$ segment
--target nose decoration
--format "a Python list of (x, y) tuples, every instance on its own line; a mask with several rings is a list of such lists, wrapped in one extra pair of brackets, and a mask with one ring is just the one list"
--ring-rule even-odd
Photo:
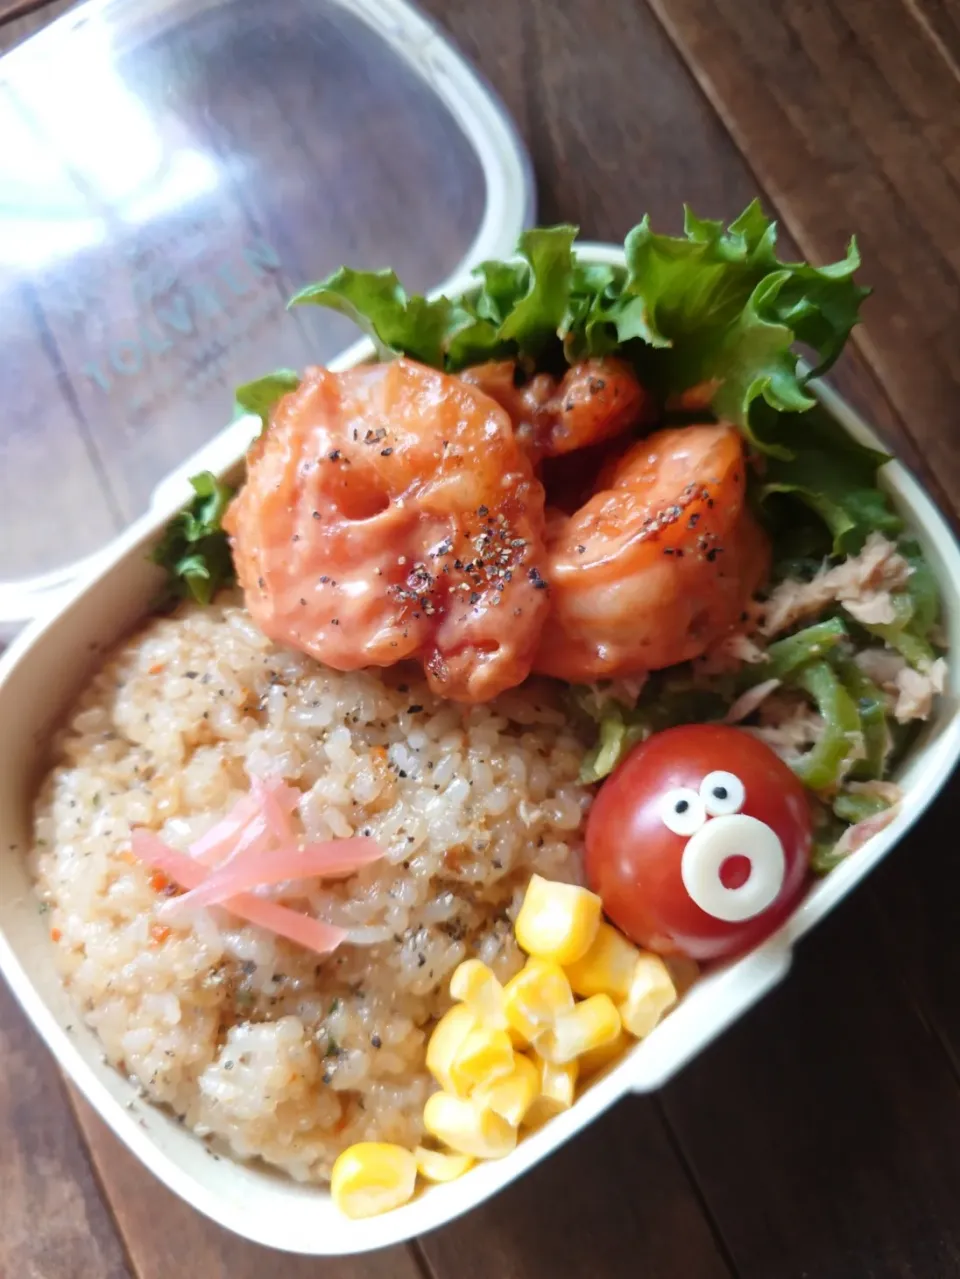
[[(745, 814), (736, 813), (711, 818), (692, 834), (682, 854), (681, 876), (689, 896), (703, 911), (717, 919), (728, 922), (742, 922), (760, 914), (776, 900), (783, 886), (786, 872), (785, 852), (780, 839), (769, 825)], [(740, 887), (729, 888), (722, 882), (721, 868), (731, 857), (744, 857), (750, 862), (750, 872)]]

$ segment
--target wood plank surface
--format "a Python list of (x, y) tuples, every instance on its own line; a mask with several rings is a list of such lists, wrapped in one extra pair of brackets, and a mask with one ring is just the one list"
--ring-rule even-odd
[[(437, 1279), (574, 1279), (582, 1275), (768, 1279), (939, 1279), (960, 1274), (960, 1023), (958, 1010), (960, 861), (954, 854), (960, 795), (955, 788), (863, 891), (801, 947), (789, 982), (655, 1099), (630, 1099), (492, 1203), (413, 1246), (359, 1259), (316, 1263), (272, 1254), (226, 1235), (160, 1188), (80, 1102), (78, 1129), (48, 1059), (0, 990), (0, 1116), (9, 1140), (0, 1161), (0, 1276), (5, 1279), (167, 1278), (181, 1273), (260, 1277), (275, 1267), (300, 1275), (411, 1279), (426, 1270)], [(620, 238), (645, 210), (665, 229), (677, 229), (683, 200), (706, 216), (732, 216), (759, 192), (784, 223), (784, 248), (825, 260), (857, 229), (874, 292), (854, 352), (835, 373), (836, 384), (934, 486), (948, 511), (960, 510), (960, 438), (957, 430), (960, 191), (960, 7), (945, 0), (641, 0), (599, 7), (585, 1), (429, 0), (426, 5), (503, 96), (534, 156), (542, 220), (577, 220), (589, 238)], [(0, 28), (0, 48), (42, 22), (54, 5)], [(275, 215), (254, 193), (248, 215), (257, 226)], [(37, 1228), (52, 1203), (57, 1220)]]
[(75, 7), (77, 0), (0, 0), (0, 52), (4, 52), (14, 47), (71, 8)]
[(433, 1274), (443, 1279), (492, 1277), (514, 1279), (541, 1276), (545, 1279), (633, 1279), (640, 1273), (647, 1279), (718, 1279), (734, 1273), (677, 1156), (653, 1099), (630, 1097), (505, 1192), (458, 1221), (421, 1239), (420, 1246)]
[(78, 1094), (71, 1090), (72, 1102), (103, 1189), (129, 1251), (130, 1262), (137, 1279), (173, 1279), (178, 1275), (209, 1279), (263, 1279), (272, 1274), (282, 1274), (284, 1279), (309, 1279), (321, 1272), (324, 1279), (420, 1279), (421, 1271), (408, 1248), (399, 1247), (351, 1258), (304, 1258), (254, 1245), (224, 1230), (169, 1192), (127, 1151)]
[[(901, 955), (875, 921), (870, 893), (857, 893), (799, 947), (790, 979), (666, 1089), (662, 1104), (706, 1201), (715, 1215), (738, 1272), (745, 1279), (785, 1279), (805, 1275), (826, 1279), (869, 1274), (873, 1279), (960, 1274), (960, 1217), (956, 1195), (960, 1180), (960, 1093), (950, 1063), (918, 1014), (905, 985)], [(906, 860), (912, 851), (907, 844), (894, 857)]]
[(896, 958), (900, 977), (920, 1016), (941, 1045), (956, 1076), (960, 1079), (960, 955), (960, 859), (957, 855), (957, 832), (960, 828), (960, 776), (959, 772), (904, 846), (877, 871), (873, 888), (877, 912), (888, 944)]
[(65, 1098), (63, 1083), (55, 1065), (26, 1022), (4, 983), (0, 981), (0, 1230), (0, 1278), (5, 1279), (124, 1279), (129, 1274), (123, 1248), (113, 1225), (108, 1205), (102, 1198)]

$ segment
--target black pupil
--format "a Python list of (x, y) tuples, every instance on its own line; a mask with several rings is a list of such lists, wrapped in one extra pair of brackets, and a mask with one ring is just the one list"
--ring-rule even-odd
[(715, 786), (712, 792), (714, 797), (719, 800), (725, 800), (728, 796), (728, 791), (726, 787), (722, 786)]
[(678, 813), (684, 813), (689, 807), (689, 801), (682, 799), (675, 804), (675, 811)]

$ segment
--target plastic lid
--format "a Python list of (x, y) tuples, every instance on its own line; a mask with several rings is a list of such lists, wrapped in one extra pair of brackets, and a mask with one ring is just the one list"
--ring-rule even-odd
[(509, 252), (533, 211), (528, 161), (510, 122), (487, 87), (427, 20), (398, 0), (95, 0), (68, 14), (0, 61), (0, 364), (4, 411), (0, 423), (0, 622), (6, 629), (29, 618), (150, 502), (150, 494), (171, 468), (224, 428), (232, 412), (232, 386), (276, 367), (326, 361), (357, 336), (349, 322), (323, 309), (284, 310), (291, 291), (341, 265), (394, 266), (410, 288), (434, 289), (475, 261)]

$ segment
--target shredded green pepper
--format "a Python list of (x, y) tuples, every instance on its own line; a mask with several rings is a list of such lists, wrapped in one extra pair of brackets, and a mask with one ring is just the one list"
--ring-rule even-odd
[(827, 802), (811, 797), (810, 805), (813, 824), (813, 841), (810, 858), (810, 866), (813, 873), (820, 876), (828, 874), (847, 854), (843, 852), (836, 853), (837, 845), (847, 827), (847, 823), (839, 819)]
[(856, 704), (828, 662), (821, 660), (808, 665), (796, 672), (792, 682), (812, 697), (824, 721), (824, 730), (820, 740), (792, 767), (802, 782), (812, 790), (825, 790), (834, 788), (848, 767), (852, 753), (860, 747), (862, 739), (860, 717)]
[(812, 872), (819, 876), (826, 876), (849, 855), (846, 851), (837, 852), (838, 835), (836, 839), (828, 837), (815, 840), (811, 854), (810, 865)]
[(940, 595), (937, 580), (918, 543), (912, 539), (902, 539), (899, 545), (900, 552), (912, 567), (906, 590), (912, 605), (911, 630), (926, 640), (939, 619), (941, 607)]
[(833, 618), (806, 628), (770, 645), (766, 651), (767, 661), (760, 669), (764, 678), (785, 679), (802, 667), (827, 655), (848, 637), (848, 631), (841, 618)]
[(919, 546), (915, 541), (904, 539), (897, 548), (910, 565), (911, 571), (905, 589), (893, 593), (892, 601), (897, 619), (891, 623), (868, 624), (864, 627), (868, 632), (884, 640), (887, 645), (899, 652), (912, 667), (921, 668), (935, 659), (936, 654), (928, 638), (940, 615), (940, 598), (936, 579)]
[(584, 758), (581, 764), (579, 779), (582, 783), (591, 784), (601, 780), (612, 772), (630, 749), (647, 735), (645, 727), (638, 723), (626, 723), (623, 708), (616, 702), (604, 714), (599, 723), (597, 742)]
[(833, 805), (833, 812), (841, 820), (852, 825), (871, 817), (890, 807), (889, 802), (879, 796), (843, 791), (835, 797)]
[(897, 620), (891, 623), (875, 623), (865, 624), (865, 630), (883, 640), (887, 645), (901, 654), (908, 664), (915, 668), (921, 668), (935, 659), (935, 653), (929, 642), (914, 629), (915, 606), (909, 592), (895, 592), (891, 597)]
[(887, 724), (885, 703), (882, 692), (852, 659), (840, 657), (834, 663), (844, 686), (856, 702), (859, 713), (864, 747), (864, 757), (856, 761), (850, 769), (850, 776), (859, 780), (879, 779), (883, 777), (886, 762), (892, 746), (892, 740)]
[(733, 687), (702, 688), (693, 684), (686, 674), (657, 672), (648, 680), (634, 709), (627, 709), (616, 701), (598, 713), (590, 709), (584, 694), (575, 695), (575, 704), (598, 722), (598, 739), (581, 764), (580, 782), (597, 783), (614, 770), (633, 746), (653, 733), (678, 725), (722, 720), (735, 694)]

